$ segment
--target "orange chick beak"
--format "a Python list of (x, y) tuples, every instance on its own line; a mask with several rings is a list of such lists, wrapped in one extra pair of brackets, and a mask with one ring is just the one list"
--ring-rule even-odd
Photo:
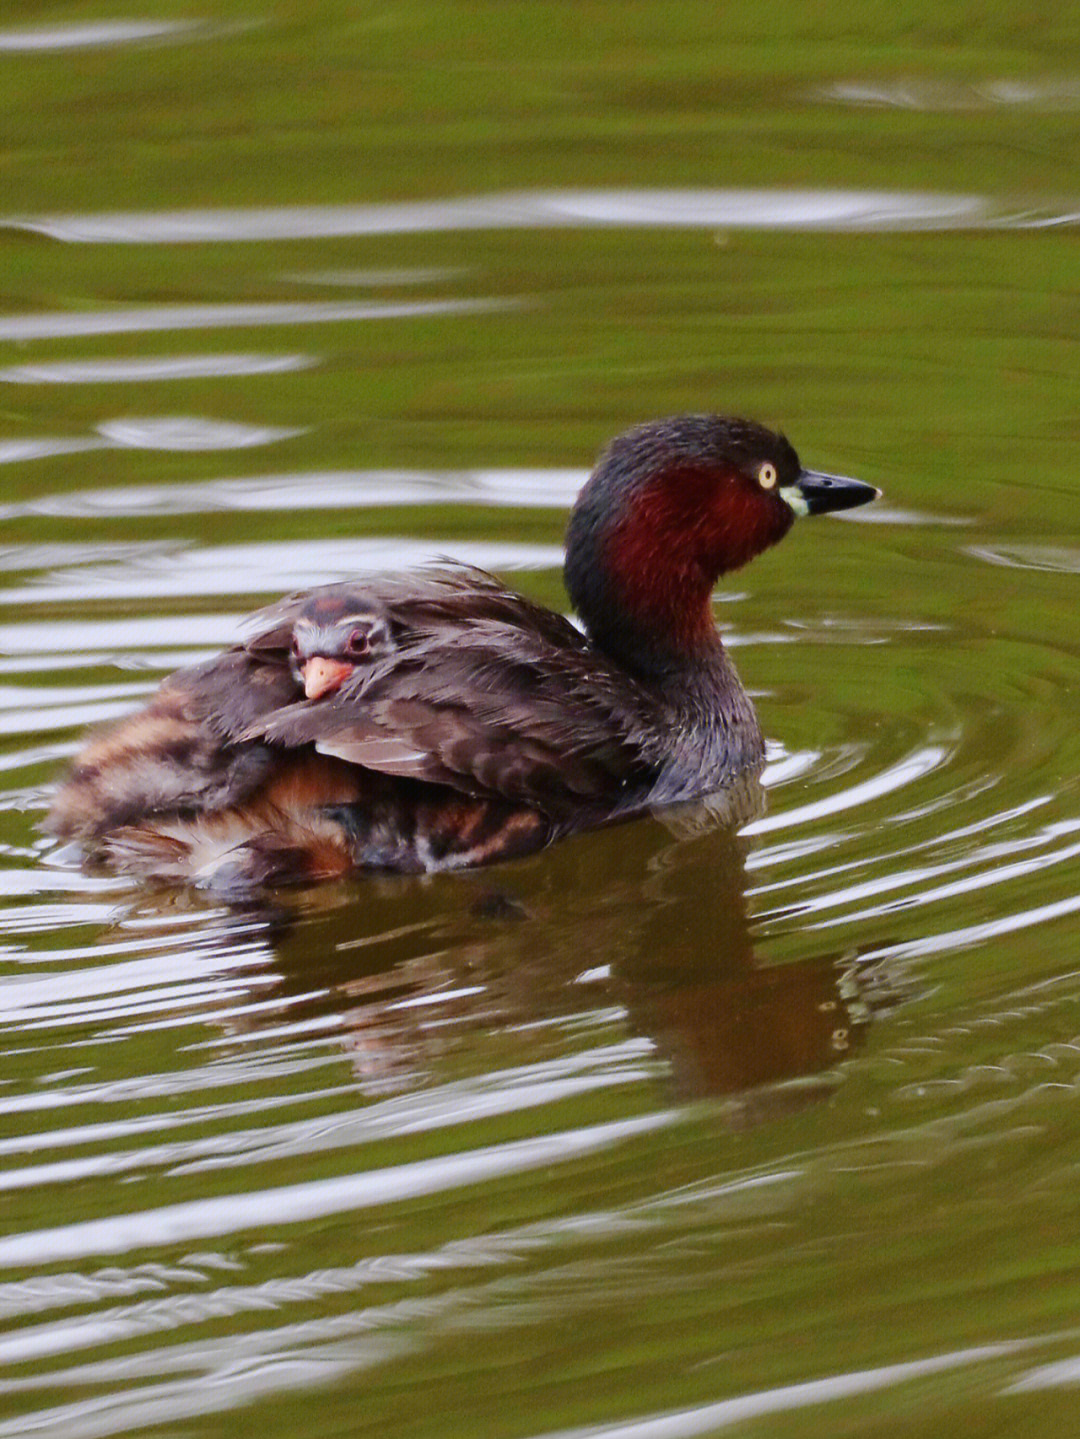
[(355, 668), (350, 663), (321, 656), (314, 656), (306, 662), (301, 671), (303, 678), (305, 695), (310, 700), (317, 699), (326, 694), (336, 691)]

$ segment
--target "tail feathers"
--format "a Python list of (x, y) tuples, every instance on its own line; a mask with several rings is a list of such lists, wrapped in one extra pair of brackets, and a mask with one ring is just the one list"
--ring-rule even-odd
[(191, 846), (183, 840), (148, 827), (131, 825), (115, 829), (101, 839), (98, 852), (101, 858), (121, 871), (147, 878), (191, 880)]
[(266, 886), (302, 883), (346, 874), (353, 868), (352, 857), (338, 827), (322, 820), (302, 828), (294, 823), (280, 831), (238, 832), (239, 826), (231, 816), (200, 820), (124, 826), (102, 837), (100, 855), (118, 870), (146, 879), (189, 883), (224, 897), (235, 897)]

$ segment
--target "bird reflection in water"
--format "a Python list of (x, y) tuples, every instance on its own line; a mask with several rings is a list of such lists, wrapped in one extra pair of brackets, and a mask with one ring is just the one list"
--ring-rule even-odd
[(236, 1037), (288, 1024), (292, 1035), (329, 1026), (339, 1038), (366, 1093), (374, 1097), (416, 1088), (473, 1070), (479, 1055), (486, 1068), (518, 1064), (563, 1052), (567, 1026), (606, 1023), (614, 1036), (646, 1038), (675, 1097), (685, 1100), (725, 1096), (731, 1125), (760, 1123), (829, 1096), (839, 1081), (837, 1067), (861, 1044), (871, 1017), (903, 997), (903, 979), (834, 951), (772, 965), (756, 956), (754, 926), (747, 911), (745, 861), (750, 842), (737, 829), (763, 809), (759, 782), (750, 780), (718, 797), (577, 837), (534, 856), (494, 869), (428, 876), (377, 876), (254, 900), (208, 922), (224, 956), (230, 928), (266, 945), (274, 972), (252, 980), (260, 1004), (218, 1022)]

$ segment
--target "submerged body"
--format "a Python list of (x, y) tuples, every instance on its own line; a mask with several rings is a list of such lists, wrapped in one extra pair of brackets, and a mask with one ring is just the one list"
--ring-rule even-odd
[(365, 578), (292, 597), (252, 617), (249, 642), (167, 679), (146, 707), (87, 744), (55, 798), (47, 827), (62, 838), (75, 839), (118, 869), (227, 890), (340, 875), (364, 868), (416, 871), (463, 867), (527, 853), (569, 832), (715, 791), (763, 762), (763, 741), (755, 713), (717, 634), (709, 600), (716, 578), (782, 538), (796, 514), (860, 504), (877, 493), (868, 485), (804, 471), (787, 441), (750, 422), (695, 415), (643, 426), (612, 443), (577, 501), (568, 529), (566, 581), (586, 632), (474, 569), (452, 568)]

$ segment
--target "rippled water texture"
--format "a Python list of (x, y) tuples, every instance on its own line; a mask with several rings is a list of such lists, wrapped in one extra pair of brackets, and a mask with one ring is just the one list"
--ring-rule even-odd
[[(1072, 1434), (1080, 1375), (1077, 1188), (1080, 1172), (1080, 749), (1075, 733), (1080, 533), (1077, 379), (1080, 44), (1068, 6), (884, 7), (848, 21), (835, 6), (485, 3), (154, 6), (143, 12), (13, 0), (0, 19), (0, 252), (0, 1438), (247, 1434), (677, 1438), (732, 1430), (771, 1436)], [(145, 889), (70, 867), (36, 833), (49, 788), (86, 726), (126, 712), (170, 670), (232, 641), (246, 610), (287, 589), (448, 554), (488, 566), (557, 608), (564, 515), (603, 440), (640, 418), (703, 408), (748, 413), (784, 426), (808, 463), (880, 484), (880, 505), (799, 525), (782, 546), (722, 584), (715, 610), (771, 741), (766, 783), (478, 873), (333, 884), (230, 909), (194, 892)]]

